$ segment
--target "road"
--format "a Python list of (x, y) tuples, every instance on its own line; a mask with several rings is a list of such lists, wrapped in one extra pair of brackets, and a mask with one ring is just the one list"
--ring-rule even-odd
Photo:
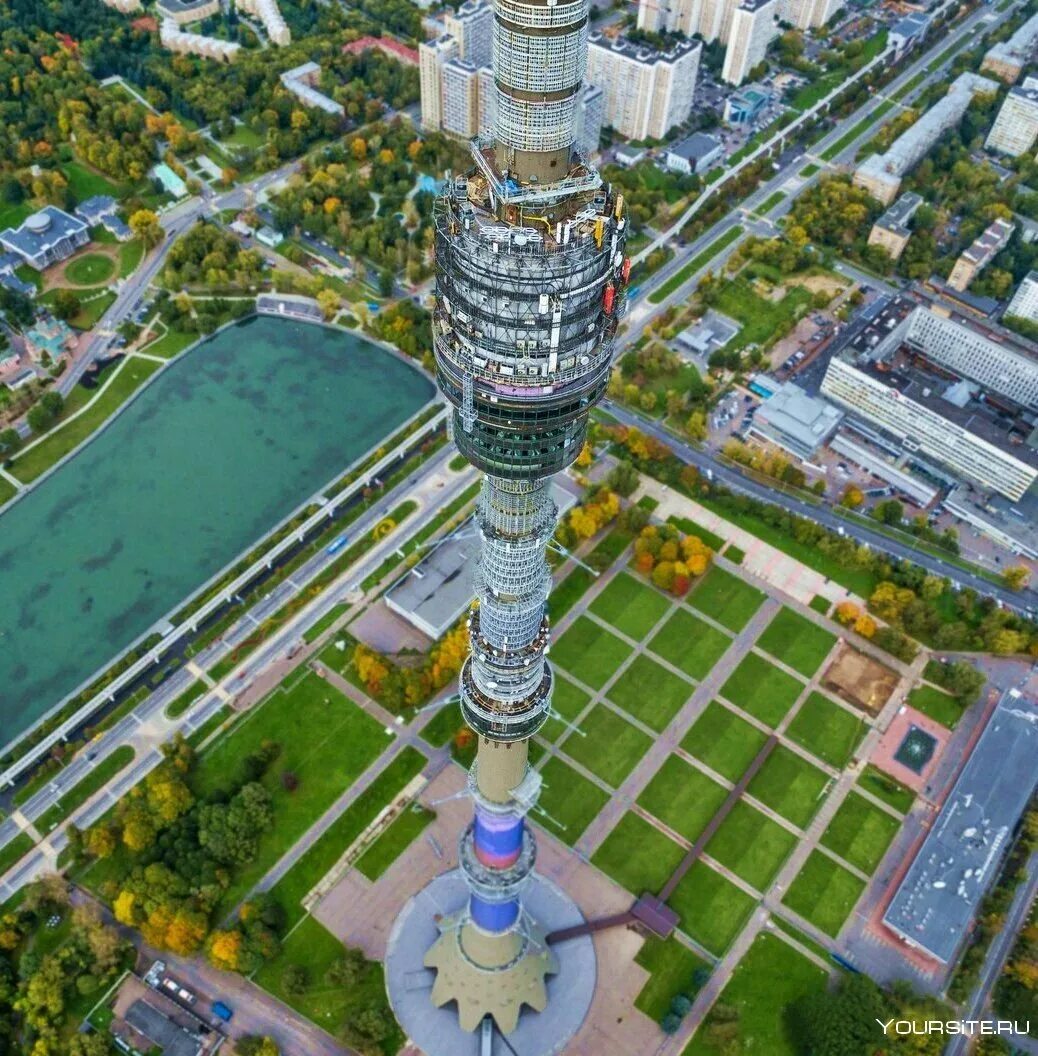
[[(993, 940), (985, 958), (977, 986), (970, 998), (962, 1018), (968, 1021), (982, 1019), (993, 988), (1002, 972), (1018, 933), (1027, 921), (1030, 909), (1038, 893), (1038, 852), (1033, 852), (1028, 860), (1025, 879), (1016, 892), (1003, 926)], [(944, 1050), (944, 1056), (966, 1056), (971, 1039), (960, 1035), (952, 1038)]]
[(943, 559), (856, 522), (849, 522), (826, 505), (813, 505), (757, 481), (720, 462), (710, 453), (693, 447), (659, 425), (618, 404), (607, 402), (607, 411), (624, 424), (636, 427), (669, 446), (681, 460), (713, 475), (713, 480), (733, 490), (782, 507), (835, 531), (842, 530), (875, 549), (912, 562), (935, 574), (994, 597), (1010, 608), (1017, 610), (1038, 605), (1038, 592), (1032, 589), (1018, 592), (1011, 591)]

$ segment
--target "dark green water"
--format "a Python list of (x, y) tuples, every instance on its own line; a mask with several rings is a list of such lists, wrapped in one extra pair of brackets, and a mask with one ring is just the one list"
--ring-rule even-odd
[(348, 465), (382, 440), (433, 396), (433, 385), (415, 369), (354, 335), (293, 321), (259, 317), (225, 331), (193, 350), (155, 380), (103, 433), (0, 518), (0, 746), (13, 739)]

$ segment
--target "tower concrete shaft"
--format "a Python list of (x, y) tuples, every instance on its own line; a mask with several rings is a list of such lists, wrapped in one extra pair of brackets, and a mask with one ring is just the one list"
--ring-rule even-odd
[(575, 110), (586, 63), (588, 0), (545, 2), (495, 1), (494, 72), (498, 103), (494, 137), (473, 143), (474, 169), (449, 181), (436, 204), (436, 302), (433, 324), (439, 386), (454, 408), (454, 437), (461, 453), (485, 473), (477, 516), (482, 545), (475, 590), (478, 603), (469, 621), (471, 652), (459, 678), (463, 718), (478, 736), (478, 754), (468, 780), (475, 816), (459, 842), (459, 864), (470, 894), (468, 905), (439, 921), (440, 936), (425, 956), (425, 965), (437, 971), (431, 999), (437, 1007), (456, 1001), (461, 1028), (474, 1031), (489, 1015), (506, 1034), (516, 1028), (523, 1005), (542, 1011), (547, 1003), (546, 977), (559, 967), (539, 928), (524, 910), (521, 897), (534, 869), (537, 847), (524, 819), (536, 802), (541, 777), (528, 766), (528, 742), (550, 713), (552, 686), (546, 601), (552, 579), (544, 555), (558, 518), (548, 487), (550, 476), (571, 464), (584, 444), (589, 413), (606, 388), (630, 267), (623, 254), (627, 223), (621, 202), (573, 147)]

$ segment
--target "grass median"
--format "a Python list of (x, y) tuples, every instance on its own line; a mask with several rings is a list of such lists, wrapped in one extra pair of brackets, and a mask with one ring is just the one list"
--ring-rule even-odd
[(706, 265), (723, 250), (739, 239), (743, 233), (743, 227), (736, 225), (717, 238), (705, 249), (697, 255), (657, 289), (650, 294), (648, 298), (651, 303), (658, 304), (668, 297)]

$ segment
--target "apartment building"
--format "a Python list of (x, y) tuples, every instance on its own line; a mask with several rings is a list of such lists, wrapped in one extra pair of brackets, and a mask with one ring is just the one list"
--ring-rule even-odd
[(419, 46), (419, 62), (422, 127), (430, 131), (442, 130), (468, 139), (490, 126), (496, 103), (496, 89), (489, 68), (493, 56), (494, 22), (493, 8), (487, 0), (467, 0), (454, 12), (449, 12), (443, 19), (444, 32), (434, 39)]
[(447, 62), (459, 57), (459, 49), (457, 39), (447, 34), (443, 34), (434, 40), (422, 42), (419, 47), (419, 66), (421, 109), (421, 126), (428, 131), (440, 131), (443, 126), (444, 96), (443, 87), (443, 69)]
[(1038, 323), (1038, 271), (1031, 271), (1023, 279), (1008, 306), (1005, 315)]
[(494, 17), (492, 5), (484, 0), (467, 0), (454, 12), (448, 11), (444, 17), (444, 31), (458, 42), (458, 53), (461, 58), (469, 62), (477, 68), (490, 65), (492, 60), (494, 36)]
[(239, 10), (258, 19), (261, 23), (268, 38), (272, 44), (280, 47), (287, 46), (291, 41), (291, 32), (282, 15), (276, 0), (236, 0), (236, 5)]
[(981, 66), (981, 72), (990, 72), (1008, 84), (1015, 84), (1026, 65), (1033, 60), (1035, 50), (1038, 45), (1038, 13), (1021, 26), (1007, 41), (996, 43), (986, 54)]
[(896, 261), (900, 258), (911, 236), (911, 230), (908, 225), (912, 217), (924, 201), (921, 196), (912, 192), (907, 192), (899, 197), (875, 222), (870, 232), (868, 246), (878, 246), (886, 251), (891, 260)]
[(778, 23), (783, 12), (784, 0), (742, 0), (734, 10), (721, 77), (727, 83), (738, 86), (746, 80), (751, 70), (764, 60), (769, 45), (779, 32)]
[(220, 12), (220, 0), (158, 0), (156, 7), (156, 12), (160, 19), (169, 19), (181, 26), (193, 22), (209, 18)]
[(953, 289), (962, 292), (966, 291), (974, 279), (1008, 243), (1015, 229), (1015, 225), (999, 218), (991, 224), (960, 256), (953, 267), (946, 284)]
[(160, 42), (163, 47), (175, 53), (190, 54), (227, 63), (233, 62), (241, 48), (240, 44), (184, 30), (172, 19), (164, 18), (160, 27)]
[(1006, 97), (986, 141), (986, 148), (1014, 157), (1031, 150), (1038, 136), (1038, 78), (1028, 77), (1022, 87), (1013, 87)]
[(611, 40), (593, 32), (589, 38), (587, 81), (601, 88), (603, 95), (603, 122), (630, 139), (663, 138), (671, 128), (687, 119), (691, 112), (702, 47), (698, 41), (683, 41), (664, 51), (632, 44), (622, 37)]
[(442, 72), (443, 108), (442, 117), (442, 131), (469, 140), (479, 132), (479, 72), (476, 66), (467, 60), (453, 57), (443, 65)]

